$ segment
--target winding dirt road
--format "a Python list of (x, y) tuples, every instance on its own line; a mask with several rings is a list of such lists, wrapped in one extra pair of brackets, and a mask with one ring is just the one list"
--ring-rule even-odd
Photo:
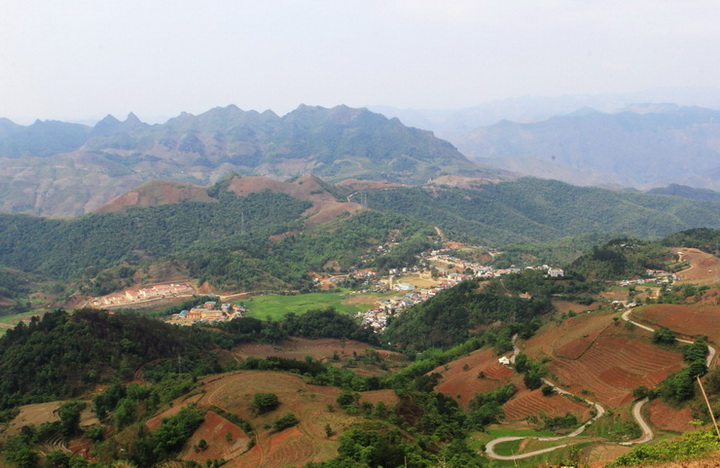
[[(649, 401), (647, 397), (635, 403), (632, 412), (633, 416), (642, 429), (643, 433), (643, 436), (637, 440), (621, 443), (621, 445), (632, 445), (644, 443), (652, 440), (654, 435), (650, 427), (643, 418), (641, 412), (643, 405)], [(650, 332), (655, 332), (655, 329), (635, 321), (630, 318), (633, 309), (629, 309), (622, 313), (622, 319), (640, 328)], [(708, 344), (708, 355), (706, 358), (706, 365), (709, 369), (713, 361), (716, 354), (716, 349)], [(682, 339), (677, 339), (678, 342), (686, 344), (693, 344), (693, 341)]]
[[(600, 405), (561, 389), (547, 379), (543, 379), (544, 383), (553, 387), (554, 391), (561, 394), (579, 398), (595, 408), (596, 412), (595, 416), (568, 435), (553, 437), (528, 437), (524, 436), (512, 437), (501, 437), (488, 442), (486, 446), (486, 453), (491, 458), (508, 461), (519, 460), (550, 452), (565, 447), (571, 444), (563, 444), (522, 454), (506, 456), (500, 455), (495, 452), (495, 447), (499, 444), (529, 438), (541, 441), (552, 441), (565, 439), (578, 436), (591, 424), (605, 413), (604, 408)], [(642, 415), (642, 408), (649, 400), (645, 398), (633, 404), (632, 413), (633, 417), (642, 429), (642, 436), (636, 440), (619, 443), (620, 445), (629, 446), (645, 443), (653, 439), (654, 434), (651, 428)], [(622, 314), (622, 319), (640, 328), (653, 333), (655, 329), (632, 320), (630, 316), (633, 309), (629, 309)], [(708, 355), (706, 359), (706, 364), (709, 368), (716, 354), (716, 349), (708, 345)], [(517, 334), (512, 338), (513, 348), (513, 354), (510, 358), (511, 363), (515, 363), (515, 357), (520, 351), (516, 344)], [(691, 340), (677, 339), (679, 343), (692, 344)]]
[[(516, 455), (505, 456), (497, 454), (495, 450), (495, 446), (501, 443), (525, 439), (534, 439), (540, 441), (553, 441), (565, 439), (578, 436), (597, 419), (604, 415), (605, 410), (600, 404), (592, 402), (579, 396), (575, 395), (560, 388), (547, 379), (542, 379), (543, 383), (552, 387), (555, 392), (564, 395), (570, 396), (581, 399), (590, 406), (594, 407), (596, 414), (589, 420), (567, 435), (551, 437), (538, 437), (516, 436), (501, 437), (492, 440), (486, 444), (486, 452), (489, 457), (500, 460), (519, 460), (550, 452), (567, 446), (570, 444), (563, 444), (543, 449)], [(517, 335), (512, 336), (513, 350), (513, 355), (509, 358), (512, 363), (515, 363), (515, 358), (520, 351), (516, 343)]]

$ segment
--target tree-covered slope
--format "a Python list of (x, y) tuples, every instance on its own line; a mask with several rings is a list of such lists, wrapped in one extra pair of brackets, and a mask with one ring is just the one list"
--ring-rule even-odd
[[(414, 255), (431, 247), (435, 233), (431, 226), (399, 214), (361, 211), (351, 215), (345, 213), (324, 224), (306, 226), (304, 214), (311, 204), (280, 193), (265, 191), (238, 196), (220, 187), (210, 192), (218, 198), (212, 202), (188, 202), (129, 209), (125, 212), (93, 214), (67, 220), (58, 220), (21, 215), (0, 215), (0, 265), (71, 281), (81, 280), (91, 282), (82, 290), (93, 295), (102, 295), (119, 288), (116, 276), (128, 277), (139, 267), (160, 261), (171, 260), (185, 267), (192, 275), (221, 289), (236, 290), (303, 289), (311, 284), (310, 271), (347, 271), (354, 266), (402, 267), (414, 263)], [(382, 252), (377, 251), (376, 246), (393, 243), (393, 248)], [(111, 274), (103, 271), (110, 268), (122, 270)]]
[(220, 194), (219, 203), (181, 203), (130, 210), (126, 213), (114, 213), (87, 215), (76, 219), (58, 220), (20, 215), (0, 215), (0, 263), (21, 269), (63, 278), (77, 277), (91, 267), (95, 272), (124, 260), (144, 255), (155, 257), (164, 256), (193, 249), (201, 249), (224, 240), (234, 246), (245, 238), (260, 239), (299, 227), (301, 213), (310, 205), (285, 195), (265, 192), (241, 197), (226, 193)]
[(550, 311), (552, 307), (547, 294), (542, 294), (531, 298), (521, 297), (519, 291), (509, 291), (496, 281), (492, 287), (479, 290), (479, 280), (470, 280), (461, 283), (454, 287), (439, 293), (429, 300), (412, 307), (390, 321), (383, 338), (392, 344), (407, 349), (422, 350), (434, 347), (447, 347), (461, 343), (469, 338), (473, 330), (497, 322), (511, 323), (509, 322), (527, 323), (533, 318)]
[(140, 365), (161, 358), (176, 358), (180, 354), (186, 358), (209, 348), (211, 344), (207, 334), (189, 327), (175, 327), (156, 320), (138, 317), (115, 316), (92, 310), (81, 310), (71, 315), (62, 311), (48, 313), (39, 321), (33, 320), (27, 325), (20, 325), (8, 331), (0, 340), (0, 409), (35, 402), (75, 397), (95, 384), (128, 379)]
[(614, 232), (642, 237), (657, 237), (693, 227), (720, 227), (720, 204), (696, 201), (674, 197), (658, 196), (635, 192), (619, 192), (596, 188), (579, 187), (556, 181), (530, 178), (524, 178), (516, 181), (485, 185), (478, 190), (471, 190), (437, 187), (397, 188), (368, 193), (368, 205), (373, 209), (393, 211), (430, 222), (450, 232), (492, 245), (546, 241), (563, 237), (588, 233)]

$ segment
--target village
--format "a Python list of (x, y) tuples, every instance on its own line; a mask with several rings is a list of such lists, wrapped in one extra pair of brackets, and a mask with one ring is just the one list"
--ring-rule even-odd
[[(450, 265), (461, 272), (451, 272), (451, 268), (433, 269), (422, 269), (416, 266), (410, 269), (394, 270), (389, 271), (390, 275), (377, 281), (380, 287), (385, 287), (389, 290), (405, 293), (399, 296), (379, 300), (377, 306), (357, 314), (362, 323), (372, 328), (377, 332), (382, 332), (387, 326), (389, 318), (401, 313), (409, 307), (428, 300), (443, 290), (450, 288), (463, 281), (473, 278), (479, 278), (488, 279), (521, 272), (523, 270), (515, 267), (500, 269), (474, 262), (467, 261), (448, 255), (449, 249), (430, 251), (422, 255), (428, 264), (437, 266), (441, 264)], [(414, 273), (429, 278), (435, 278), (435, 285), (427, 287), (417, 287), (409, 283), (396, 281), (396, 276)], [(539, 267), (531, 266), (525, 269), (542, 269), (547, 271), (547, 275), (551, 277), (561, 277), (565, 274), (562, 269), (543, 265)]]
[(179, 325), (191, 325), (195, 323), (224, 322), (239, 318), (246, 317), (247, 310), (242, 305), (225, 303), (218, 305), (218, 301), (207, 301), (188, 310), (183, 310), (177, 314), (173, 314), (168, 321), (168, 323)]
[(160, 284), (138, 289), (128, 289), (124, 291), (101, 297), (95, 298), (89, 302), (89, 306), (101, 308), (111, 308), (126, 307), (142, 303), (154, 301), (159, 301), (170, 298), (192, 297), (196, 292), (195, 287), (189, 283)]
[[(364, 287), (352, 291), (348, 294), (381, 293), (385, 296), (368, 309), (357, 313), (357, 317), (362, 323), (380, 333), (387, 327), (390, 318), (417, 304), (428, 300), (440, 292), (468, 279), (475, 278), (488, 279), (521, 272), (521, 267), (498, 268), (457, 258), (450, 254), (451, 249), (426, 251), (421, 255), (420, 266), (389, 270), (385, 277), (370, 269), (359, 270), (346, 275), (326, 276), (316, 275), (316, 284), (335, 288), (348, 281), (361, 283)], [(171, 298), (192, 297), (197, 291), (191, 283), (172, 283), (127, 290), (92, 300), (89, 304), (93, 307), (118, 308)], [(222, 322), (244, 317), (250, 313), (242, 304), (221, 303), (217, 301), (209, 301), (171, 316), (167, 322), (180, 325), (191, 325), (195, 323)], [(647, 269), (644, 277), (619, 281), (620, 286), (644, 285), (649, 282), (660, 284), (669, 284), (678, 279), (677, 275), (661, 270)], [(563, 270), (546, 265), (525, 267), (525, 269), (544, 270), (549, 277), (563, 277)], [(394, 291), (399, 294), (388, 297), (385, 293)]]

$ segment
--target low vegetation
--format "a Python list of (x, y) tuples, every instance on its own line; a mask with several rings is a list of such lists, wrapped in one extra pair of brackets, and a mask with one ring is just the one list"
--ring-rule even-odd
[(680, 440), (664, 441), (654, 444), (644, 444), (636, 446), (632, 451), (620, 457), (608, 466), (614, 467), (648, 465), (666, 462), (682, 461), (703, 456), (720, 450), (720, 443), (715, 433), (710, 431), (699, 431), (684, 434)]

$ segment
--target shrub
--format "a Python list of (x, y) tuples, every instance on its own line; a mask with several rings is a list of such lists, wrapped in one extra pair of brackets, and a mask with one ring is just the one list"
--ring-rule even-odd
[(277, 408), (279, 404), (279, 400), (276, 394), (272, 393), (256, 393), (254, 396), (252, 406), (255, 411), (259, 414), (265, 413), (273, 410)]
[(297, 425), (299, 421), (293, 413), (289, 413), (284, 416), (276, 420), (272, 425), (273, 429), (278, 432), (290, 427)]

